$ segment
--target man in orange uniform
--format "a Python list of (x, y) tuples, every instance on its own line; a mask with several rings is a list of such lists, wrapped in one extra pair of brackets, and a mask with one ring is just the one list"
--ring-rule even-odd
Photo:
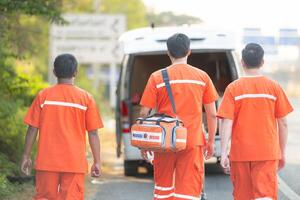
[(56, 58), (54, 64), (54, 73), (58, 79), (58, 83), (52, 87), (42, 90), (37, 96), (33, 102), (25, 118), (25, 123), (29, 125), (27, 132), (23, 157), (21, 165), (21, 171), (29, 175), (32, 163), (30, 159), (30, 152), (39, 132), (38, 148), (35, 165), (36, 173), (36, 194), (34, 200), (84, 200), (84, 176), (87, 171), (86, 148), (86, 131), (88, 131), (88, 136), (94, 160), (91, 170), (92, 176), (96, 177), (100, 176), (100, 144), (97, 130), (103, 126), (98, 110), (92, 96), (87, 92), (79, 88), (74, 85), (74, 78), (77, 73), (77, 62), (74, 56), (67, 54), (63, 54)]
[[(221, 165), (225, 168), (231, 170), (231, 178), (234, 188), (233, 195), (235, 200), (277, 200), (277, 170), (285, 166), (285, 150), (287, 138), (287, 128), (286, 115), (293, 110), (284, 92), (278, 83), (269, 79), (261, 74), (260, 69), (264, 63), (263, 57), (264, 52), (261, 46), (254, 43), (250, 43), (242, 50), (242, 63), (246, 76), (242, 77), (229, 85), (225, 91), (224, 97), (218, 111), (218, 116), (223, 119), (221, 129), (221, 146), (222, 150)], [(230, 158), (228, 158), (227, 149), (230, 138), (231, 138)]]
[[(170, 37), (167, 41), (168, 54), (172, 63), (167, 69), (178, 116), (183, 122), (188, 131), (186, 150), (176, 153), (154, 153), (154, 179), (155, 183), (154, 194), (154, 199), (172, 200), (177, 199), (198, 200), (203, 187), (204, 169), (204, 163), (203, 154), (206, 154), (207, 159), (213, 155), (214, 151), (214, 143), (216, 128), (216, 113), (215, 102), (218, 96), (211, 80), (209, 76), (203, 71), (187, 64), (187, 59), (190, 54), (190, 40), (186, 35), (178, 33)], [(149, 113), (150, 109), (156, 109), (158, 113), (163, 113), (174, 117), (174, 115), (164, 82), (160, 70), (151, 74), (145, 89), (140, 103), (142, 106), (141, 115), (145, 116)], [(205, 109), (208, 123), (209, 137), (207, 143), (205, 139), (202, 128), (202, 108), (203, 104)], [(147, 160), (147, 153), (153, 154), (151, 152), (141, 151), (143, 158)]]

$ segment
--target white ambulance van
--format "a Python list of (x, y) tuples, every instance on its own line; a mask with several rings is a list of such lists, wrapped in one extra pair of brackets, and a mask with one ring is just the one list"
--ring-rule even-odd
[[(208, 73), (212, 80), (221, 98), (227, 85), (239, 77), (239, 68), (235, 53), (235, 40), (234, 35), (230, 32), (199, 26), (183, 26), (181, 27), (143, 28), (127, 32), (122, 35), (119, 40), (123, 48), (124, 54), (117, 91), (116, 119), (117, 152), (118, 158), (123, 152), (124, 156), (124, 173), (129, 176), (138, 174), (138, 166), (143, 166), (151, 170), (151, 166), (141, 159), (140, 150), (130, 145), (130, 127), (138, 116), (141, 108), (139, 103), (148, 79), (152, 72), (170, 65), (170, 61), (166, 52), (167, 51), (166, 42), (167, 38), (176, 33), (185, 33), (191, 40), (191, 47), (192, 53), (187, 62), (193, 66), (201, 69)], [(220, 158), (220, 139), (217, 132), (215, 144), (215, 157)], [(204, 131), (206, 128), (205, 121), (203, 125)]]

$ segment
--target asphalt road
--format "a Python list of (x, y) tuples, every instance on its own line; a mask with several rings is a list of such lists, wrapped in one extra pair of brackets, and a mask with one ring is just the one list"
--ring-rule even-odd
[[(85, 198), (89, 200), (148, 200), (152, 199), (152, 194), (153, 182), (151, 176), (141, 175), (138, 177), (124, 177), (122, 174), (122, 160), (115, 159), (114, 151), (107, 151), (104, 161), (109, 170), (104, 173), (103, 177), (97, 180), (91, 180), (89, 186), (88, 193)], [(289, 135), (287, 151), (287, 165), (279, 174), (279, 200), (300, 200), (300, 123), (300, 101), (292, 101), (296, 111), (289, 116)], [(209, 200), (232, 200), (232, 188), (229, 176), (225, 175), (214, 165), (208, 165), (207, 168), (208, 168), (206, 176), (205, 191)]]

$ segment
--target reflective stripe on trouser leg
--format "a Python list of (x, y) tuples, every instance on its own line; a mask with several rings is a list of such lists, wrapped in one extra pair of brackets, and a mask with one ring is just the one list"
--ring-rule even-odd
[(174, 194), (174, 186), (166, 187), (159, 186), (155, 185), (154, 190), (154, 198), (159, 199), (169, 199), (173, 198)]
[(174, 185), (173, 180), (175, 164), (175, 154), (173, 153), (156, 153), (155, 152), (153, 166), (154, 164), (154, 179), (155, 183), (154, 192), (154, 200), (161, 200), (159, 199), (166, 200), (173, 200), (174, 198)]
[(177, 199), (180, 200), (178, 199), (187, 200), (201, 200), (201, 198), (199, 197), (191, 196), (187, 195), (177, 194), (175, 192), (174, 196), (176, 200)]
[(194, 148), (188, 149), (184, 151), (177, 153), (176, 169), (175, 176), (175, 190), (174, 199), (183, 200), (181, 199), (194, 200), (199, 199), (202, 191), (203, 186), (204, 170), (204, 166), (203, 151), (202, 146), (197, 146)]
[(273, 200), (273, 198), (268, 197), (265, 197), (261, 198), (255, 198), (255, 200)]

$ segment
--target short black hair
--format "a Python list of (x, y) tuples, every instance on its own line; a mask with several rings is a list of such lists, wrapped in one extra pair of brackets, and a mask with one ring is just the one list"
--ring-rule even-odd
[(176, 58), (180, 58), (185, 57), (188, 53), (190, 49), (190, 41), (189, 37), (184, 34), (181, 33), (177, 33), (168, 38), (167, 43), (167, 47), (169, 52), (172, 57)]
[(256, 68), (260, 67), (261, 64), (264, 56), (264, 51), (262, 47), (258, 44), (254, 43), (250, 43), (245, 46), (245, 47), (242, 51), (242, 58), (246, 66), (244, 67), (251, 68)]
[(77, 70), (77, 66), (78, 64), (76, 59), (73, 55), (69, 54), (61, 54), (55, 58), (54, 65), (54, 70), (57, 77), (58, 78), (72, 78), (75, 74)]

